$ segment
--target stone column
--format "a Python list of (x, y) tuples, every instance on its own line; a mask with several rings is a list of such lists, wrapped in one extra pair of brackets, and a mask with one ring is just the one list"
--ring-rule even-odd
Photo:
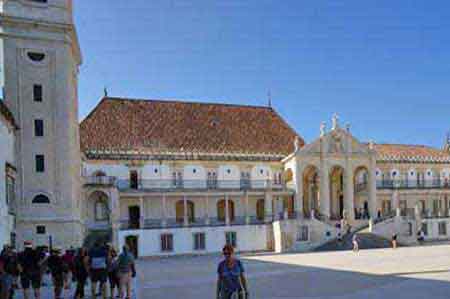
[(210, 224), (209, 207), (209, 201), (208, 194), (205, 198), (205, 224), (208, 225)]
[(225, 218), (226, 222), (225, 220), (227, 226), (231, 225), (230, 224), (229, 206), (229, 199), (227, 193), (225, 196)]
[(303, 199), (303, 171), (297, 158), (296, 159), (296, 178), (295, 176), (296, 182), (296, 191), (294, 199), (294, 209), (297, 218), (303, 218), (303, 204), (304, 206)]
[(245, 222), (246, 224), (250, 224), (249, 207), (249, 199), (248, 192), (245, 192), (244, 202), (245, 206)]
[(111, 191), (110, 196), (110, 217), (112, 232), (112, 242), (114, 247), (119, 248), (120, 248), (119, 243), (119, 239), (118, 235), (120, 230), (120, 205), (119, 198), (120, 198), (118, 190), (115, 188)]
[(394, 190), (392, 196), (392, 200), (391, 204), (394, 211), (397, 211), (395, 210), (399, 209), (399, 195), (398, 190)]
[(185, 196), (183, 196), (183, 205), (184, 211), (182, 212), (184, 212), (183, 216), (184, 222), (183, 220), (183, 224), (186, 228), (189, 224), (188, 214), (188, 210), (187, 197)]
[(352, 166), (347, 163), (346, 168), (344, 171), (345, 176), (344, 189), (344, 210), (346, 214), (347, 220), (351, 221), (355, 219), (354, 212), (354, 174), (352, 168)]
[(166, 196), (164, 193), (162, 196), (162, 227), (167, 227), (167, 203)]
[(265, 195), (264, 210), (265, 208), (265, 221), (267, 222), (271, 222), (273, 219), (272, 200), (273, 199), (272, 196), (271, 192), (266, 192)]
[(329, 172), (328, 168), (325, 162), (321, 160), (320, 171), (320, 210), (321, 214), (327, 217), (330, 217), (330, 191), (329, 182), (330, 184)]
[(140, 229), (144, 229), (145, 225), (145, 217), (146, 217), (144, 197), (140, 197)]
[(369, 173), (369, 208), (370, 216), (372, 219), (376, 219), (378, 214), (377, 201), (377, 185), (376, 187), (377, 182), (376, 177), (376, 163), (375, 156), (372, 156), (371, 159), (370, 163), (370, 167), (368, 171)]

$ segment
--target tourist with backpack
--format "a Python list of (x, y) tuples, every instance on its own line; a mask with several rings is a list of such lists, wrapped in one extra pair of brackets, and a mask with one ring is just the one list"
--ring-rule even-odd
[(90, 272), (91, 286), (92, 298), (96, 298), (96, 289), (97, 283), (99, 283), (101, 291), (102, 298), (105, 299), (107, 298), (106, 289), (106, 284), (108, 276), (107, 267), (108, 255), (108, 250), (102, 245), (100, 241), (96, 241), (94, 247), (90, 250), (89, 254), (90, 264)]
[(225, 245), (223, 249), (223, 254), (225, 258), (221, 263), (220, 261), (217, 271), (218, 275), (216, 295), (217, 299), (248, 299), (248, 291), (246, 279), (244, 273), (244, 269), (241, 261), (234, 257), (234, 248), (230, 245)]
[(124, 299), (124, 291), (126, 288), (126, 299), (131, 299), (131, 288), (132, 280), (136, 275), (135, 264), (133, 255), (130, 251), (127, 245), (124, 245), (121, 253), (118, 258), (117, 263), (117, 271), (119, 279), (119, 295), (120, 299)]

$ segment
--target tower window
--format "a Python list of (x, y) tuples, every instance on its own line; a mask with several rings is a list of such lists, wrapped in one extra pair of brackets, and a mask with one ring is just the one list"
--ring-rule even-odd
[[(45, 58), (45, 54), (36, 52), (30, 52), (26, 55), (28, 55), (29, 59), (35, 62), (42, 62)], [(39, 2), (44, 3), (46, 2), (40, 1), (35, 1), (33, 2)]]
[(35, 127), (35, 136), (38, 137), (43, 137), (44, 135), (44, 121), (41, 119), (35, 119), (34, 123)]
[(45, 170), (45, 159), (44, 155), (37, 155), (35, 156), (36, 168), (36, 172), (44, 172)]
[(42, 225), (40, 225), (36, 227), (36, 233), (39, 234), (46, 234), (46, 227)]
[(36, 102), (42, 102), (42, 98), (43, 90), (42, 85), (35, 84), (33, 87), (33, 100)]

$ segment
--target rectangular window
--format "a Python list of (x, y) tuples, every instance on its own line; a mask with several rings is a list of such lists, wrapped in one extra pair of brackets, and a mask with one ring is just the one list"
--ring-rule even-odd
[(6, 203), (8, 207), (9, 213), (14, 213), (15, 211), (15, 179), (12, 177), (7, 175), (6, 178)]
[(443, 222), (439, 222), (438, 227), (439, 235), (443, 236), (447, 235), (447, 226), (446, 226), (447, 224), (444, 220)]
[(35, 84), (33, 87), (33, 100), (36, 102), (42, 102), (43, 96), (43, 90), (42, 85)]
[(205, 250), (206, 246), (205, 245), (205, 233), (195, 233), (193, 234), (194, 240), (194, 250)]
[(304, 242), (309, 240), (309, 230), (308, 226), (304, 225), (302, 226), (300, 226), (298, 231), (297, 234), (297, 241), (300, 242)]
[(235, 248), (237, 247), (237, 233), (235, 232), (226, 232), (225, 234), (226, 240), (226, 244), (229, 245), (230, 245)]
[(171, 234), (162, 234), (161, 237), (161, 251), (164, 252), (172, 252), (173, 250), (173, 235)]
[(45, 170), (45, 159), (44, 155), (37, 155), (35, 156), (36, 166), (36, 172), (44, 172)]
[(46, 228), (47, 227), (40, 225), (36, 227), (36, 234), (46, 234)]
[(35, 133), (35, 137), (43, 137), (44, 135), (44, 121), (41, 119), (35, 119), (34, 122)]

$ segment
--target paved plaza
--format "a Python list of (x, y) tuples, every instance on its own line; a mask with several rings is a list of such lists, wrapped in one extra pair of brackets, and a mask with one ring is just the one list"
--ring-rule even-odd
[[(397, 249), (364, 250), (356, 254), (349, 252), (335, 252), (296, 254), (241, 256), (245, 266), (250, 287), (251, 298), (259, 299), (272, 298), (340, 298), (344, 299), (363, 298), (412, 298), (450, 298), (450, 245), (445, 245), (401, 248)], [(201, 257), (178, 257), (174, 258), (141, 260), (139, 264), (138, 284), (139, 288), (139, 298), (151, 299), (168, 298), (196, 299), (201, 298), (214, 298), (216, 265), (220, 260), (220, 256), (205, 256)]]

